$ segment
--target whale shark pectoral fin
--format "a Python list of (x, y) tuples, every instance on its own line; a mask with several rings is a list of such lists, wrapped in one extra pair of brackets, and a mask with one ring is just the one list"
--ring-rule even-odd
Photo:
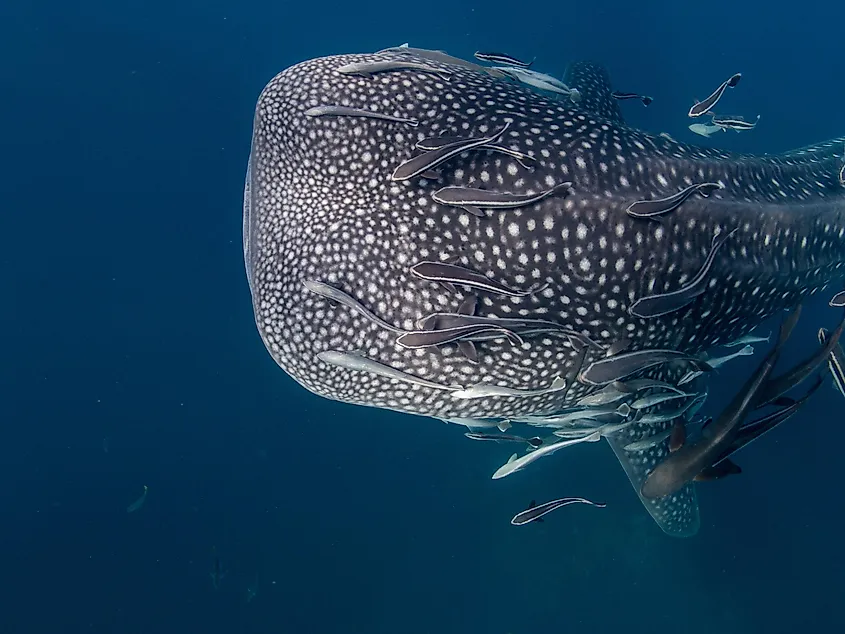
[(694, 484), (687, 484), (675, 494), (657, 499), (644, 499), (640, 493), (643, 483), (652, 469), (669, 455), (667, 443), (660, 443), (641, 452), (625, 452), (624, 447), (647, 434), (654, 434), (656, 430), (652, 425), (645, 431), (641, 425), (635, 424), (612, 435), (607, 439), (644, 506), (655, 521), (665, 533), (674, 537), (692, 537), (697, 533), (700, 526), (700, 516)]

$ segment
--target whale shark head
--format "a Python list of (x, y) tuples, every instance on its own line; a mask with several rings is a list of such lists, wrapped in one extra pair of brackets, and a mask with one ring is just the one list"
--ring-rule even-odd
[[(695, 354), (745, 335), (768, 316), (796, 305), (837, 278), (845, 260), (845, 199), (838, 178), (843, 141), (832, 141), (778, 156), (756, 157), (691, 146), (625, 126), (606, 73), (594, 63), (573, 63), (563, 80), (582, 94), (578, 103), (538, 93), (469, 62), (461, 64), (439, 52), (391, 49), (379, 53), (316, 58), (284, 70), (265, 87), (257, 103), (244, 200), (244, 251), (257, 328), (272, 358), (301, 385), (326, 398), (443, 419), (523, 420), (566, 410), (597, 387), (578, 382), (579, 371), (622, 346), (628, 350), (665, 349)], [(607, 437), (636, 489), (668, 450), (662, 444), (633, 454), (623, 447), (672, 423), (633, 424)], [(643, 502), (666, 533), (692, 535), (700, 522), (694, 491), (689, 484), (671, 497)], [(677, 208), (656, 219), (632, 217), (631, 203), (666, 198), (699, 183), (715, 184), (709, 196), (691, 195)], [(638, 300), (668, 295), (697, 283), (687, 302), (653, 315), (631, 314)], [(677, 380), (688, 368), (668, 364), (644, 375)], [(730, 234), (715, 256), (710, 257), (715, 237)], [(710, 260), (704, 279), (695, 279)]]

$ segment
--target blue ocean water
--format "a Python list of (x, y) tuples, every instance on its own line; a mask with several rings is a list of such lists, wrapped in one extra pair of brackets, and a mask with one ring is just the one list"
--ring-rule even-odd
[[(740, 634), (843, 631), (845, 503), (841, 492), (841, 455), (845, 440), (842, 396), (825, 386), (802, 413), (740, 454), (743, 475), (698, 488), (703, 522), (699, 536), (684, 540), (665, 537), (646, 513), (606, 444), (584, 445), (499, 482), (488, 479), (511, 449), (466, 441), (459, 429), (436, 421), (330, 402), (297, 387), (270, 359), (255, 329), (241, 253), (241, 200), (255, 101), (264, 84), (286, 66), (318, 55), (375, 50), (405, 42), (466, 57), (481, 47), (537, 59), (536, 68), (559, 76), (571, 60), (594, 59), (606, 65), (617, 87), (654, 96), (652, 107), (622, 104), (630, 125), (740, 152), (776, 152), (844, 133), (845, 69), (841, 34), (845, 8), (832, 2), (589, 3), (553, 2), (310, 3), (7, 0), (0, 5), (1, 223), (0, 328), (6, 361), (0, 369), (0, 494), (2, 555), (0, 633), (202, 633), (523, 634), (541, 632), (667, 632)], [(743, 73), (742, 89), (730, 92), (733, 111), (762, 116), (758, 130), (703, 140), (686, 131), (690, 103), (737, 70)], [(540, 525), (512, 527), (508, 520), (532, 498), (542, 500), (577, 494), (608, 502), (607, 509), (565, 508)], [(784, 361), (796, 361), (816, 344), (816, 328), (836, 321), (822, 297), (809, 303)], [(718, 411), (757, 361), (745, 357), (719, 371), (706, 410)], [(150, 489), (142, 509), (126, 512), (146, 486)]]

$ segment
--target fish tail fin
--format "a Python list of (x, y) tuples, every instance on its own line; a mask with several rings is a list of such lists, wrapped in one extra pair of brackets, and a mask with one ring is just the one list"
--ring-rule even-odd
[(666, 534), (676, 537), (692, 537), (698, 532), (700, 525), (700, 516), (694, 484), (689, 483), (672, 495), (656, 499), (645, 499), (640, 492), (647, 476), (656, 466), (668, 457), (669, 451), (667, 443), (661, 443), (638, 452), (626, 452), (624, 446), (660, 431), (652, 425), (640, 425), (636, 423), (607, 437), (608, 442), (616, 455), (637, 494), (646, 509), (658, 525)]

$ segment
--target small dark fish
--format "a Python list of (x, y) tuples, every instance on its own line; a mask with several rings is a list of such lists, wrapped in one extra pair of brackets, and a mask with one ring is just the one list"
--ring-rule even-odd
[(616, 91), (610, 93), (612, 97), (618, 100), (623, 100), (636, 99), (640, 100), (645, 107), (649, 106), (653, 102), (653, 98), (649, 96), (644, 96), (634, 93), (628, 93)]
[(429, 261), (424, 261), (413, 265), (410, 269), (411, 273), (425, 280), (464, 285), (476, 289), (511, 297), (525, 297), (536, 293), (544, 289), (546, 285), (534, 290), (526, 291), (517, 291), (495, 281), (484, 275), (458, 265), (441, 262)]
[(483, 146), (497, 141), (510, 126), (510, 122), (506, 122), (502, 128), (488, 136), (467, 138), (461, 143), (451, 144), (437, 150), (427, 151), (398, 165), (391, 176), (391, 180), (396, 181), (408, 180), (436, 167), (462, 152)]
[[(836, 344), (828, 357), (828, 364), (833, 380), (834, 385), (843, 396), (845, 396), (845, 356), (841, 344)], [(826, 329), (820, 328), (818, 332), (818, 338), (820, 345), (824, 346), (827, 342), (829, 334)]]
[(679, 192), (665, 198), (648, 200), (636, 201), (627, 207), (626, 212), (631, 216), (637, 218), (650, 218), (668, 213), (676, 209), (686, 201), (692, 194), (697, 192), (703, 197), (709, 196), (712, 192), (722, 188), (718, 183), (709, 183), (704, 183), (694, 184), (685, 188)]
[(580, 382), (592, 385), (604, 385), (611, 382), (620, 380), (639, 371), (672, 361), (684, 361), (693, 363), (701, 369), (707, 371), (711, 368), (696, 356), (686, 354), (678, 351), (665, 349), (645, 349), (600, 359), (589, 365), (579, 376)]
[[(455, 313), (434, 313), (418, 321), (417, 325), (420, 330), (437, 330), (477, 324), (488, 324), (492, 326), (505, 328), (517, 334), (525, 336), (543, 333), (559, 333), (571, 341), (573, 346), (581, 347), (585, 346), (598, 350), (602, 350), (601, 345), (579, 332), (555, 322), (541, 319), (532, 319), (485, 317)], [(472, 337), (473, 340), (482, 340), (478, 337)]]
[(835, 295), (829, 302), (829, 306), (834, 307), (845, 307), (845, 291), (841, 291)]
[(304, 114), (309, 117), (336, 116), (342, 116), (370, 118), (405, 124), (415, 127), (420, 123), (414, 119), (407, 119), (393, 116), (373, 111), (342, 106), (328, 105), (324, 105), (310, 108)]
[(714, 237), (711, 245), (711, 249), (700, 270), (689, 283), (677, 290), (669, 293), (657, 294), (638, 299), (629, 309), (630, 314), (637, 317), (646, 318), (658, 317), (681, 309), (688, 305), (697, 297), (704, 293), (707, 288), (707, 278), (718, 250), (738, 229), (734, 229), (730, 232), (723, 232)]
[(697, 117), (707, 113), (720, 99), (727, 88), (729, 87), (733, 88), (738, 84), (741, 78), (741, 73), (737, 73), (724, 82), (708, 97), (704, 101), (698, 102), (689, 109), (688, 117)]
[(408, 60), (394, 60), (384, 60), (369, 62), (360, 62), (348, 64), (337, 68), (336, 71), (341, 74), (369, 77), (376, 73), (407, 70), (414, 70), (438, 75), (447, 80), (452, 73), (447, 69), (437, 68), (427, 64)]
[(474, 55), (476, 59), (493, 63), (497, 63), (524, 68), (529, 68), (535, 60), (527, 63), (509, 55), (501, 53), (476, 51)]
[(473, 214), (482, 216), (485, 214), (478, 208), (505, 209), (511, 209), (536, 203), (552, 195), (565, 190), (567, 194), (571, 193), (572, 182), (564, 182), (541, 192), (533, 194), (517, 194), (472, 188), (453, 186), (441, 188), (432, 194), (432, 199), (436, 202), (447, 205), (461, 207)]
[(464, 435), (468, 438), (481, 441), (497, 441), (527, 443), (536, 449), (544, 443), (540, 437), (536, 437), (528, 438), (520, 436), (504, 434), (476, 433), (467, 432)]
[[(823, 382), (820, 376), (804, 397), (777, 411), (742, 426), (733, 441), (720, 455), (713, 465), (705, 469), (693, 479), (697, 481), (707, 481), (742, 472), (730, 460), (730, 456), (793, 416), (819, 388)], [(726, 463), (731, 463), (723, 467), (721, 466)]]
[[(490, 143), (478, 147), (477, 150), (485, 150), (502, 153), (516, 159), (521, 165), (527, 169), (532, 169), (535, 158), (527, 154), (498, 143)], [(416, 143), (416, 148), (423, 150), (439, 150), (445, 147), (463, 143), (466, 141), (465, 137), (444, 136), (426, 138)]]
[(743, 419), (752, 408), (772, 372), (779, 357), (781, 349), (791, 334), (800, 313), (800, 305), (782, 324), (778, 341), (749, 379), (723, 411), (715, 422), (707, 426), (707, 432), (694, 442), (686, 444), (670, 455), (655, 467), (647, 477), (641, 488), (641, 495), (646, 499), (656, 499), (675, 493), (717, 460), (725, 449), (730, 446), (736, 437)]
[(405, 332), (396, 339), (396, 343), (404, 348), (415, 349), (442, 345), (457, 342), (463, 339), (469, 339), (483, 333), (490, 335), (486, 338), (494, 338), (505, 337), (514, 345), (520, 345), (524, 342), (521, 337), (509, 329), (489, 324), (475, 324), (454, 328), (426, 331), (413, 331)]
[(365, 307), (356, 299), (350, 295), (325, 283), (313, 280), (305, 280), (303, 284), (307, 290), (324, 298), (345, 306), (357, 312), (372, 322), (394, 333), (403, 333), (407, 331), (396, 327), (380, 318)]
[(476, 346), (472, 341), (466, 340), (458, 340), (456, 344), (461, 355), (469, 361), (473, 363), (478, 363), (478, 354)]
[(559, 508), (576, 503), (580, 503), (594, 506), (600, 508), (605, 508), (607, 503), (597, 503), (581, 497), (570, 497), (557, 499), (538, 505), (533, 499), (527, 509), (516, 514), (511, 521), (511, 525), (520, 526), (535, 521), (543, 522), (541, 517)]
[(755, 403), (755, 408), (760, 408), (773, 403), (778, 398), (802, 382), (827, 360), (837, 345), (845, 327), (845, 316), (842, 321), (819, 350), (786, 373), (772, 379), (764, 386)]
[(711, 123), (722, 128), (731, 129), (738, 131), (742, 131), (751, 130), (755, 128), (760, 119), (760, 115), (758, 115), (756, 120), (753, 122), (746, 121), (743, 117), (737, 116), (722, 116), (713, 114)]

